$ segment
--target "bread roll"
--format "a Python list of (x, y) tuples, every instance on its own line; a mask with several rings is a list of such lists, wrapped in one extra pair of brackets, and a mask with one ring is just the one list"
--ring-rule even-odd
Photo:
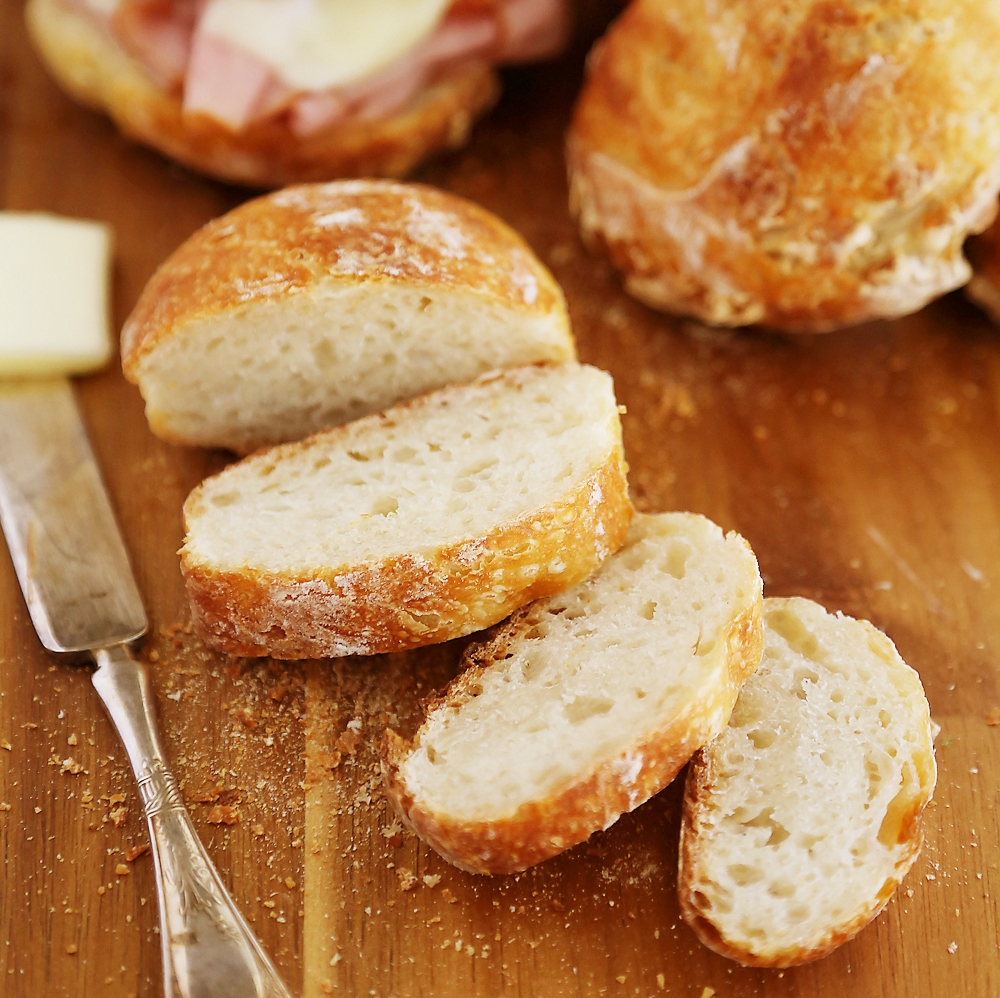
[(787, 330), (824, 331), (874, 318), (901, 316), (969, 280), (970, 269), (961, 251), (965, 237), (986, 227), (994, 216), (1000, 179), (1000, 77), (995, 68), (1000, 46), (1000, 0), (956, 4), (948, 0), (848, 0), (844, 2), (744, 0), (715, 5), (696, 0), (635, 0), (591, 54), (585, 85), (575, 111), (567, 145), (573, 211), (587, 240), (602, 244), (623, 273), (628, 291), (653, 307), (730, 327), (757, 323)]
[(180, 557), (196, 624), (207, 642), (228, 653), (290, 659), (383, 653), (444, 641), (490, 626), (536, 597), (562, 591), (588, 575), (623, 542), (631, 517), (617, 408), (609, 375), (590, 367), (566, 363), (522, 368), (483, 377), (470, 385), (444, 389), (376, 415), (256, 454), (202, 483), (184, 503), (186, 536)]
[(744, 679), (758, 666), (761, 650), (761, 582), (753, 553), (743, 539), (692, 513), (637, 515), (624, 546), (587, 579), (562, 594), (537, 601), (513, 616), (489, 641), (466, 650), (465, 670), (433, 705), (412, 744), (388, 733), (382, 763), (388, 798), (405, 822), (451, 863), (475, 873), (507, 873), (521, 870), (571, 847), (638, 806), (669, 783), (696, 749), (723, 730)]
[(123, 133), (188, 166), (227, 181), (258, 187), (276, 187), (290, 183), (358, 175), (403, 176), (434, 151), (459, 147), (466, 142), (474, 119), (496, 102), (500, 89), (497, 74), (488, 64), (472, 61), (425, 88), (401, 111), (384, 120), (349, 120), (303, 138), (295, 134), (281, 117), (264, 120), (236, 133), (207, 116), (185, 116), (179, 95), (160, 86), (143, 66), (79, 9), (61, 0), (29, 0), (26, 13), (31, 36), (47, 67), (63, 89), (80, 102), (107, 113)]
[(575, 358), (565, 301), (557, 284), (520, 236), (483, 208), (434, 188), (383, 181), (349, 181), (294, 187), (245, 204), (199, 230), (164, 263), (148, 283), (122, 333), (122, 364), (127, 377), (139, 385), (153, 432), (173, 442), (248, 451), (257, 446), (297, 439), (324, 427), (382, 410), (402, 400), (494, 369)]
[(829, 613), (812, 601), (797, 598), (764, 600), (764, 652), (759, 670), (745, 683), (726, 730), (697, 755), (688, 773), (680, 845), (679, 896), (684, 918), (709, 948), (751, 967), (789, 967), (822, 957), (849, 939), (881, 911), (916, 858), (922, 843), (920, 817), (934, 790), (936, 774), (929, 709), (918, 675), (902, 661), (891, 641), (867, 622)]

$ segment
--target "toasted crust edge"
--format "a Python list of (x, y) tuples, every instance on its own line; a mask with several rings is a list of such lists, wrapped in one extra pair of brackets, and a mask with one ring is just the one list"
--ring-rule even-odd
[[(883, 910), (918, 857), (923, 843), (922, 814), (932, 798), (936, 780), (936, 766), (929, 781), (915, 798), (912, 807), (899, 825), (908, 832), (906, 839), (898, 844), (906, 846), (895, 866), (894, 874), (884, 882), (869, 906), (841, 924), (831, 927), (809, 947), (793, 947), (765, 953), (756, 953), (725, 938), (716, 926), (702, 915), (694, 901), (700, 866), (697, 844), (705, 810), (704, 804), (716, 779), (717, 761), (711, 754), (711, 746), (707, 745), (694, 755), (686, 775), (679, 843), (678, 878), (678, 897), (682, 916), (704, 945), (715, 952), (748, 967), (781, 969), (805, 964), (826, 956), (855, 936)], [(878, 634), (885, 636), (867, 621), (860, 621)]]
[(495, 104), (500, 92), (498, 76), (489, 65), (470, 65), (424, 90), (405, 110), (387, 120), (335, 126), (301, 140), (283, 123), (268, 120), (235, 135), (206, 116), (184, 117), (180, 100), (162, 90), (131, 57), (84, 16), (54, 0), (29, 0), (25, 14), (31, 38), (53, 77), (70, 96), (89, 107), (107, 113), (123, 133), (196, 170), (229, 182), (258, 187), (275, 187), (292, 182), (355, 175), (403, 176), (429, 155), (440, 150), (457, 148), (466, 142), (474, 119)]
[[(563, 591), (583, 579), (624, 542), (634, 511), (628, 495), (624, 452), (617, 441), (602, 465), (556, 503), (494, 529), (484, 537), (441, 548), (433, 559), (406, 557), (331, 569), (320, 579), (251, 572), (220, 572), (198, 562), (182, 547), (181, 564), (195, 624), (207, 644), (229, 654), (294, 659), (379, 654), (443, 642), (491, 626), (533, 599)], [(527, 584), (520, 569), (528, 563), (544, 567)], [(185, 502), (185, 520), (199, 492), (199, 486)], [(565, 569), (554, 571), (552, 561), (563, 562)], [(492, 588), (507, 585), (503, 595)]]
[[(694, 717), (682, 714), (652, 737), (635, 740), (629, 747), (563, 787), (544, 800), (523, 805), (510, 815), (494, 821), (459, 821), (419, 806), (399, 774), (401, 764), (419, 742), (420, 732), (409, 743), (388, 729), (382, 745), (381, 763), (386, 796), (403, 822), (453, 865), (474, 874), (505, 874), (518, 872), (561, 853), (614, 823), (622, 814), (631, 811), (668, 785), (696, 750), (725, 727), (743, 682), (757, 669), (762, 651), (762, 594), (759, 584), (753, 605), (734, 616), (718, 652), (726, 661), (725, 679)], [(427, 704), (427, 715), (439, 706), (460, 704), (470, 697), (480, 673), (503, 653), (527, 612), (525, 608), (504, 624), (484, 644), (467, 649), (464, 660), (468, 668), (448, 688), (442, 697)], [(626, 772), (641, 755), (642, 764), (634, 779), (626, 779)], [(721, 725), (710, 722), (721, 711)]]

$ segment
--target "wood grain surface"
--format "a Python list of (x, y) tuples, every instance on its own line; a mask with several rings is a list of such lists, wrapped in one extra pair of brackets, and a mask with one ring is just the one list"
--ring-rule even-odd
[[(768, 595), (802, 594), (882, 626), (923, 679), (938, 724), (939, 791), (927, 814), (925, 851), (887, 910), (853, 941), (822, 962), (783, 973), (743, 969), (705, 950), (680, 920), (675, 891), (680, 782), (589, 842), (519, 877), (477, 878), (452, 869), (395, 823), (379, 793), (373, 749), (385, 725), (414, 726), (418, 699), (453, 675), (462, 643), (398, 656), (296, 664), (233, 660), (206, 652), (191, 633), (177, 561), (183, 497), (227, 455), (168, 447), (148, 433), (138, 394), (114, 367), (77, 383), (77, 394), (127, 541), (153, 626), (139, 650), (153, 673), (166, 739), (200, 832), (239, 903), (296, 993), (393, 996), (755, 996), (935, 998), (1000, 994), (1000, 810), (1000, 688), (1000, 334), (957, 294), (907, 319), (820, 337), (721, 332), (654, 314), (626, 297), (607, 263), (583, 250), (567, 215), (561, 140), (582, 66), (581, 49), (556, 66), (511, 73), (501, 106), (477, 128), (469, 149), (427, 166), (419, 177), (484, 204), (524, 233), (566, 289), (582, 358), (612, 371), (622, 404), (633, 495), (642, 510), (693, 509), (743, 533), (757, 551)], [(11, 998), (158, 995), (161, 991), (154, 883), (138, 799), (124, 755), (81, 666), (46, 655), (32, 631), (6, 551), (0, 548), (0, 994)], [(104, 120), (62, 97), (29, 50), (17, 0), (0, 0), (0, 206), (103, 219), (116, 231), (115, 315), (120, 325), (155, 266), (192, 231), (248, 195), (196, 176), (125, 140)]]

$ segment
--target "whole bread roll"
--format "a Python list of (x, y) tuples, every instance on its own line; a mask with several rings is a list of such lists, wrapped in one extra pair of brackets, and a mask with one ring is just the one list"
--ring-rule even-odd
[(124, 373), (140, 387), (152, 431), (171, 442), (248, 452), (258, 446), (296, 439), (323, 428), (381, 411), (402, 400), (497, 369), (576, 358), (566, 305), (558, 284), (521, 237), (497, 217), (471, 202), (428, 186), (381, 180), (356, 180), (294, 186), (251, 201), (204, 226), (172, 254), (152, 277), (123, 328), (121, 350)]
[(964, 238), (991, 223), (1000, 181), (1000, 81), (995, 58), (1000, 48), (1000, 1), (957, 3), (946, 0), (871, 0), (704, 3), (700, 0), (636, 0), (595, 48), (567, 141), (572, 206), (586, 239), (604, 244), (634, 296), (656, 308), (727, 326), (759, 323), (787, 330), (824, 331), (874, 318), (901, 316), (967, 281), (971, 270), (961, 251)]
[(123, 133), (194, 169), (228, 181), (256, 187), (277, 187), (288, 183), (356, 175), (403, 176), (434, 151), (465, 145), (474, 119), (494, 104), (500, 93), (498, 76), (488, 64), (469, 62), (421, 91), (404, 109), (385, 119), (343, 121), (306, 137), (296, 136), (282, 117), (265, 119), (235, 133), (210, 117), (184, 115), (180, 95), (162, 88), (140, 63), (78, 8), (61, 0), (30, 0), (25, 15), (34, 44), (59, 85), (81, 103), (108, 114)]

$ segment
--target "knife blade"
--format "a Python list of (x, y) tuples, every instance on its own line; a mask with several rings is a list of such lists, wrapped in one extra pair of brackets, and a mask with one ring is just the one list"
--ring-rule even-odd
[(64, 378), (0, 383), (0, 521), (33, 623), (44, 646), (54, 652), (89, 651), (98, 665), (92, 680), (125, 747), (138, 784), (149, 829), (157, 883), (165, 995), (172, 998), (290, 998), (275, 969), (237, 909), (199, 839), (169, 766), (157, 731), (154, 698), (145, 669), (126, 645), (147, 630), (147, 619), (119, 531), (68, 382)]
[(0, 383), (0, 521), (32, 621), (44, 647), (53, 652), (78, 652), (132, 641), (146, 632), (147, 619), (123, 543), (68, 382), (64, 378)]

